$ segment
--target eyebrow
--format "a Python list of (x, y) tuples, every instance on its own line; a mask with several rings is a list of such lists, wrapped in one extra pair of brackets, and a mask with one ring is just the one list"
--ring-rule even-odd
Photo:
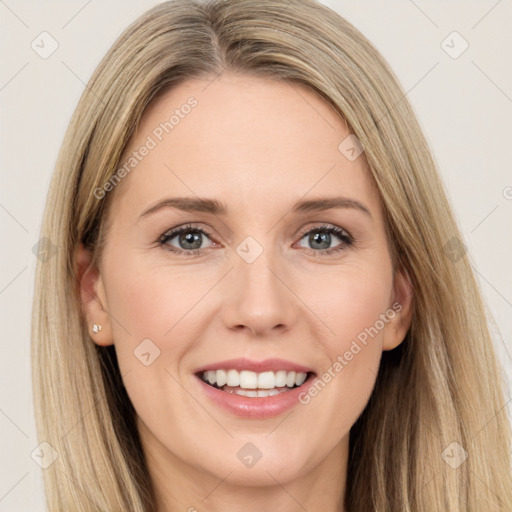
[[(189, 212), (203, 212), (221, 216), (227, 215), (228, 209), (225, 203), (213, 199), (203, 198), (175, 197), (163, 199), (154, 205), (143, 211), (140, 217), (145, 217), (162, 209), (171, 207)], [(338, 208), (359, 210), (372, 218), (370, 211), (365, 205), (356, 200), (345, 197), (331, 197), (308, 200), (303, 200), (296, 203), (291, 210), (294, 213), (299, 213), (318, 212)]]

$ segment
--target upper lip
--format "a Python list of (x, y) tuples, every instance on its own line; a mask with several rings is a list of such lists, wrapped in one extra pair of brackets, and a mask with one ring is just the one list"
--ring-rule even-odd
[(215, 362), (207, 365), (202, 366), (196, 369), (194, 373), (199, 373), (210, 370), (218, 370), (222, 369), (226, 370), (233, 369), (239, 371), (246, 370), (261, 373), (267, 371), (275, 371), (284, 370), (290, 372), (292, 371), (305, 373), (314, 372), (312, 369), (300, 364), (287, 360), (276, 358), (267, 359), (260, 361), (253, 360), (245, 358), (235, 358), (237, 359), (232, 359)]

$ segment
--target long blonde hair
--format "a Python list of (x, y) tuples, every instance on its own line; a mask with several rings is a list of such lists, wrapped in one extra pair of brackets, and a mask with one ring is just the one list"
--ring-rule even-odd
[[(431, 153), (401, 86), (377, 50), (345, 19), (313, 0), (178, 0), (159, 4), (135, 21), (118, 39), (93, 74), (72, 117), (57, 162), (46, 204), (42, 232), (56, 247), (55, 255), (37, 266), (32, 328), (33, 387), (39, 440), (48, 442), (58, 453), (58, 459), (43, 472), (47, 500), (50, 511), (118, 511), (148, 512), (154, 510), (154, 497), (134, 419), (134, 411), (122, 383), (113, 347), (98, 347), (89, 337), (81, 308), (73, 251), (81, 241), (100, 260), (103, 222), (112, 194), (99, 201), (92, 192), (114, 175), (124, 149), (149, 102), (165, 90), (191, 77), (214, 77), (225, 70), (260, 75), (310, 86), (336, 109), (365, 148), (364, 156), (377, 186), (385, 212), (390, 243), (398, 264), (406, 267), (415, 288), (412, 325), (402, 345), (383, 355), (376, 385), (368, 405), (351, 430), (345, 506), (349, 512), (425, 512), (512, 511), (510, 452), (511, 431), (504, 408), (503, 380), (495, 356), (484, 304)], [(449, 458), (464, 459), (456, 468)]]

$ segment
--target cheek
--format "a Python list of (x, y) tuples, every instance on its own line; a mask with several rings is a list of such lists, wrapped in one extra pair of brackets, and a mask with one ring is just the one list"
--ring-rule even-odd
[(182, 388), (174, 378), (182, 379), (181, 368), (189, 352), (193, 349), (195, 341), (200, 339), (204, 331), (203, 312), (207, 301), (202, 300), (219, 277), (191, 267), (156, 264), (149, 265), (136, 257), (125, 259), (108, 274), (108, 300), (113, 319), (112, 324), (117, 357), (126, 388), (134, 406), (141, 416), (153, 417), (153, 421), (158, 421), (172, 410), (187, 407), (186, 403), (177, 405), (177, 401), (167, 402), (165, 397), (182, 396)]
[[(322, 371), (317, 377), (317, 383), (300, 399), (304, 405), (315, 409), (320, 436), (323, 429), (341, 432), (347, 432), (363, 410), (372, 392), (379, 366), (382, 350), (382, 341), (384, 330), (395, 313), (388, 308), (392, 289), (392, 275), (383, 268), (366, 266), (365, 269), (346, 266), (333, 280), (333, 275), (316, 274), (314, 291), (310, 292), (308, 298), (311, 307), (331, 330), (318, 339), (319, 348), (327, 357), (322, 365)], [(329, 291), (321, 294), (321, 289)]]
[[(307, 297), (307, 303), (324, 325), (329, 327), (322, 338), (328, 353), (334, 358), (339, 354), (349, 349), (352, 340), (364, 338), (364, 332), (376, 324), (389, 307), (392, 294), (392, 271), (384, 265), (370, 265), (362, 263), (348, 264), (335, 273), (330, 269), (315, 272), (314, 279), (308, 278), (303, 280), (301, 296)], [(379, 341), (382, 334), (382, 324), (378, 322), (379, 334), (374, 336), (376, 340), (375, 348), (380, 350)]]
[[(145, 266), (141, 260), (125, 258), (122, 264), (109, 273), (108, 287), (109, 291), (108, 300), (111, 310), (114, 341), (120, 370), (128, 395), (138, 414), (156, 432), (169, 430), (169, 419), (180, 414), (186, 416), (189, 405), (185, 399), (178, 369), (183, 357), (200, 334), (199, 326), (194, 321), (194, 305), (205, 292), (199, 285), (202, 281), (198, 278), (190, 279), (189, 270), (157, 266)], [(173, 425), (174, 435), (179, 431), (179, 426)]]
[(130, 337), (130, 343), (139, 342), (146, 338), (162, 341), (171, 339), (182, 324), (190, 323), (188, 314), (193, 310), (194, 306), (211, 286), (211, 279), (196, 272), (191, 276), (191, 270), (179, 267), (173, 268), (162, 266), (145, 267), (137, 264), (136, 260), (131, 263), (127, 261), (112, 274), (108, 284), (112, 292), (109, 296), (109, 306), (115, 318), (113, 324), (116, 345)]

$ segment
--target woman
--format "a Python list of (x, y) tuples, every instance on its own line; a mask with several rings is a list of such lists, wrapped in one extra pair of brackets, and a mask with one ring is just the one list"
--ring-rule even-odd
[(91, 511), (260, 510), (415, 511), (502, 511), (511, 510), (510, 428), (503, 410), (505, 399), (480, 294), (460, 241), (460, 234), (424, 137), (396, 78), (371, 44), (343, 18), (312, 0), (222, 0), (206, 2), (179, 0), (158, 5), (136, 21), (120, 37), (94, 73), (70, 123), (49, 192), (42, 233), (60, 248), (58, 255), (38, 267), (33, 326), (34, 393), (39, 434), (59, 455), (44, 472), (49, 509)]

